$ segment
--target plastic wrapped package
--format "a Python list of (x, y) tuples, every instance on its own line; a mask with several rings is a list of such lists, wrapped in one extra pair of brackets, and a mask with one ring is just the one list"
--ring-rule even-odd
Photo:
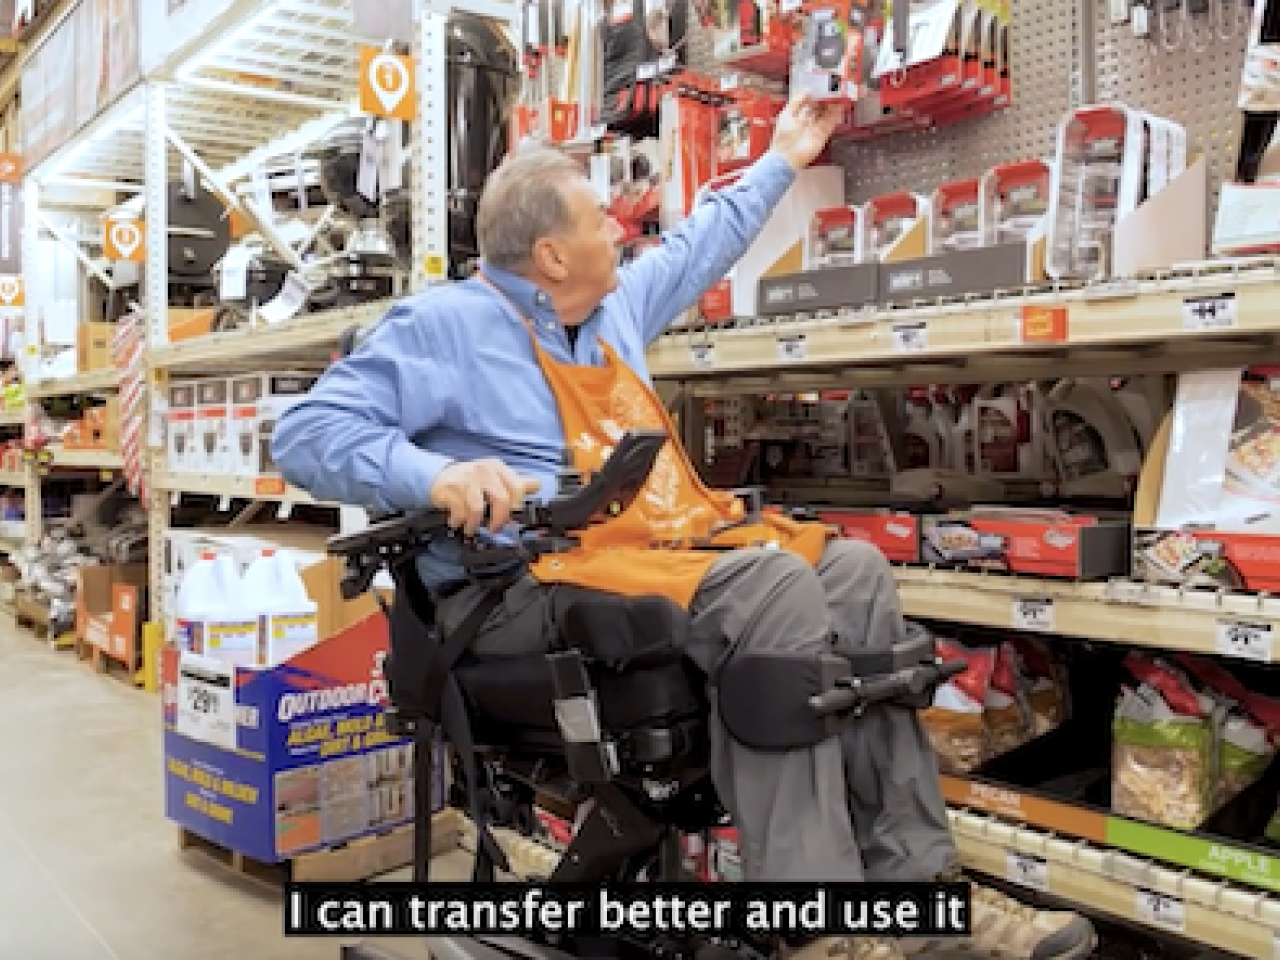
[(1053, 654), (1049, 646), (1040, 639), (1015, 634), (1010, 641), (1017, 649), (1027, 676), (1029, 687), (1028, 698), (1033, 736), (1042, 736), (1055, 729), (1068, 718), (1070, 707), (1069, 687), (1065, 667)]
[(1017, 748), (1030, 740), (1035, 735), (1029, 698), (1030, 683), (1016, 649), (1012, 643), (1006, 642), (998, 646), (994, 667), (984, 703), (984, 722), (987, 731), (991, 756), (998, 756)]
[(984, 714), (997, 654), (995, 648), (969, 648), (953, 640), (941, 639), (936, 642), (937, 655), (946, 662), (963, 660), (967, 665), (965, 670), (938, 688), (931, 707), (922, 712), (922, 720), (938, 759), (940, 768), (945, 772), (960, 773), (971, 771), (991, 757), (991, 745)]
[(1217, 788), (1218, 717), (1211, 700), (1199, 697), (1180, 673), (1162, 662), (1135, 654), (1125, 663), (1141, 682), (1138, 687), (1124, 686), (1113, 717), (1112, 810), (1117, 814), (1178, 829), (1195, 829), (1213, 812)]
[(1221, 732), (1218, 762), (1218, 792), (1216, 805), (1220, 808), (1259, 780), (1275, 757), (1280, 736), (1280, 700), (1260, 694), (1246, 688), (1236, 677), (1217, 663), (1191, 654), (1179, 654), (1176, 659), (1179, 665), (1201, 682), (1210, 693), (1218, 699), (1226, 715)]
[[(1242, 378), (1242, 370), (1236, 368), (1183, 374), (1179, 377), (1156, 525), (1165, 529), (1211, 524), (1216, 530), (1261, 533), (1280, 532), (1280, 392), (1265, 378)], [(1169, 544), (1141, 560), (1177, 574), (1203, 558), (1179, 552), (1175, 542), (1161, 541)]]

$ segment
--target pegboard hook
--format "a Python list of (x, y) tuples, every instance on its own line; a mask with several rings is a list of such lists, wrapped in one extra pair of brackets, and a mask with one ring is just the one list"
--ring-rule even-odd
[(1186, 0), (1182, 0), (1180, 4), (1179, 29), (1177, 39), (1173, 39), (1173, 32), (1171, 28), (1168, 0), (1156, 0), (1158, 27), (1162, 46), (1166, 52), (1175, 52), (1181, 49), (1188, 23)]

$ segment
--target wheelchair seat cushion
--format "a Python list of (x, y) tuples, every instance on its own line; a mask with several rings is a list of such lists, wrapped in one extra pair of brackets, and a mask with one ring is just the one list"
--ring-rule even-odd
[[(579, 649), (588, 657), (588, 672), (596, 691), (601, 725), (608, 734), (620, 734), (641, 727), (658, 727), (680, 720), (706, 715), (704, 677), (683, 653), (690, 632), (686, 613), (666, 598), (624, 598), (569, 587), (552, 603), (556, 632), (554, 647)], [(557, 730), (551, 667), (544, 653), (505, 657), (467, 653), (457, 665), (457, 678), (479, 724), (490, 729), (512, 727), (532, 733)]]
[(564, 648), (578, 649), (593, 660), (617, 670), (641, 669), (675, 662), (682, 658), (689, 642), (691, 628), (688, 613), (668, 599), (660, 596), (623, 597), (578, 587), (558, 587), (552, 597), (552, 618)]

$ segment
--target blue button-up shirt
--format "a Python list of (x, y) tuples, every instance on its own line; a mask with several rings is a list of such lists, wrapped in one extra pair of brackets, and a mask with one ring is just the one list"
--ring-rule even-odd
[[(453, 461), (499, 458), (519, 475), (539, 480), (541, 498), (555, 495), (565, 443), (556, 401), (539, 367), (523, 319), (477, 278), (454, 284), (431, 287), (394, 305), (356, 351), (327, 370), (304, 400), (277, 420), (271, 452), (285, 479), (319, 499), (382, 512), (409, 511), (426, 507), (436, 476)], [(557, 362), (598, 365), (604, 362), (597, 340), (605, 340), (636, 373), (650, 383), (645, 348), (737, 262), (754, 240), (796, 176), (782, 156), (768, 153), (730, 187), (710, 193), (685, 221), (663, 236), (662, 242), (619, 269), (619, 283), (582, 326), (572, 346), (548, 296), (522, 277), (484, 265), (483, 272), (535, 326), (539, 345)], [(418, 565), (428, 586), (463, 579), (450, 544)]]

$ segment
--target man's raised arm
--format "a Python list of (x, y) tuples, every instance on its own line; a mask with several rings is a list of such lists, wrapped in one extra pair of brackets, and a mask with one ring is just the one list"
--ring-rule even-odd
[(660, 244), (646, 251), (620, 271), (620, 291), (633, 310), (646, 344), (662, 333), (671, 322), (696, 303), (703, 293), (719, 281), (748, 250), (797, 176), (797, 171), (809, 165), (822, 151), (844, 112), (839, 105), (814, 103), (804, 97), (791, 101), (778, 118), (770, 150), (729, 187), (711, 192), (682, 223), (664, 235)]

